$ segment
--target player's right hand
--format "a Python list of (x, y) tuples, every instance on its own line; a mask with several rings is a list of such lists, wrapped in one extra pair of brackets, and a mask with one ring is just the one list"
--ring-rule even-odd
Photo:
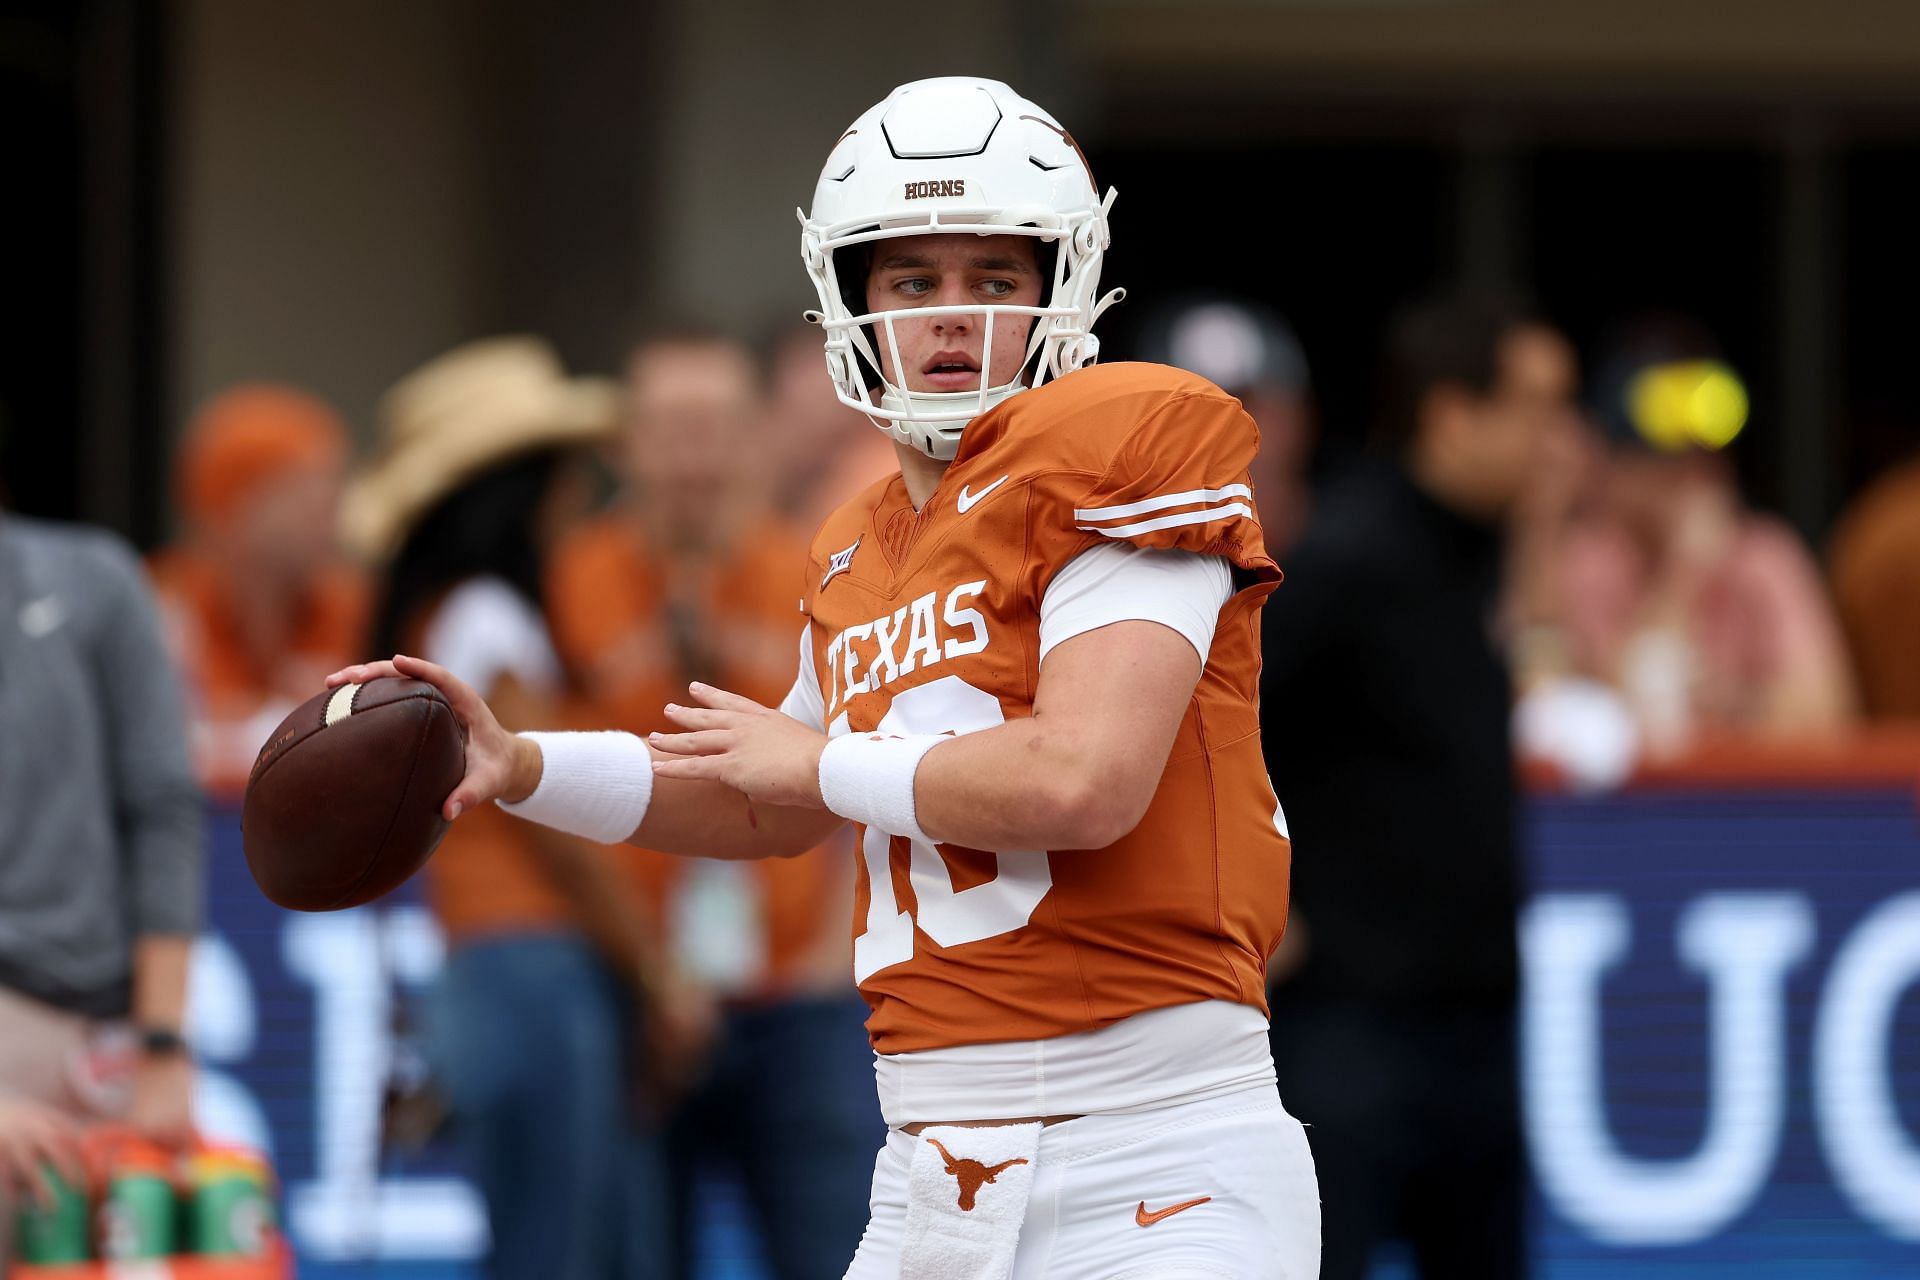
[(354, 665), (333, 673), (325, 679), (327, 687), (391, 677), (413, 678), (432, 685), (443, 694), (465, 733), (465, 776), (443, 802), (442, 814), (450, 822), (472, 807), (495, 799), (520, 800), (530, 794), (539, 779), (540, 759), (537, 746), (505, 730), (478, 692), (443, 667), (410, 655), (396, 655), (390, 660)]

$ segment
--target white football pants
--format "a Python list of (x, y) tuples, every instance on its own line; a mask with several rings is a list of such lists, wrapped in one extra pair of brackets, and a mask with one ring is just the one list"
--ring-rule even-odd
[[(1041, 1133), (1031, 1192), (1013, 1264), (1011, 1280), (1313, 1280), (1319, 1272), (1320, 1218), (1317, 1182), (1303, 1126), (1285, 1111), (1271, 1084), (1227, 1096), (1131, 1114), (1092, 1115), (1048, 1126)], [(892, 1129), (876, 1161), (867, 1229), (845, 1280), (916, 1280), (900, 1271), (911, 1161), (920, 1139)]]

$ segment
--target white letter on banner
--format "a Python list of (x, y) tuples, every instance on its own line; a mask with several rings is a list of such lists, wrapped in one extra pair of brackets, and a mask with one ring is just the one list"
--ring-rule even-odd
[(1775, 1158), (1782, 1126), (1785, 1069), (1783, 986), (1786, 974), (1810, 949), (1814, 935), (1814, 914), (1805, 899), (1795, 894), (1725, 893), (1705, 896), (1684, 909), (1677, 926), (1680, 960), (1707, 980), (1709, 1091), (1705, 1135), (1697, 1152), (1681, 1160), (1649, 1161), (1622, 1154), (1608, 1132), (1601, 1076), (1601, 991), (1603, 975), (1627, 953), (1631, 923), (1623, 900), (1610, 895), (1543, 894), (1524, 912), (1521, 948), (1526, 964), (1522, 1071), (1529, 1139), (1544, 1190), (1560, 1212), (1600, 1241), (1620, 1245), (1673, 1245), (1703, 1239), (1740, 1214), (1759, 1191)]
[(393, 976), (404, 981), (424, 981), (441, 956), (437, 928), (422, 909), (410, 906), (393, 909), (384, 920), (365, 908), (289, 918), (282, 935), (282, 953), (288, 969), (311, 985), (315, 994), (315, 1180), (292, 1183), (287, 1192), (288, 1218), (296, 1248), (313, 1259), (472, 1258), (484, 1249), (485, 1218), (476, 1192), (463, 1180), (441, 1177), (382, 1177), (379, 1165), (380, 1106), (388, 1062), (389, 992), (382, 956), (393, 965)]
[(199, 1134), (215, 1141), (247, 1145), (273, 1157), (271, 1134), (258, 1101), (239, 1080), (215, 1065), (243, 1061), (254, 1049), (257, 1024), (253, 990), (242, 961), (226, 938), (212, 931), (199, 935), (192, 947), (189, 971), (185, 1034), (196, 1059), (193, 1090), (194, 1117)]
[(1824, 1151), (1839, 1184), (1860, 1213), (1898, 1239), (1920, 1240), (1920, 1152), (1903, 1127), (1890, 1082), (1892, 1019), (1904, 991), (1920, 979), (1920, 893), (1910, 892), (1889, 900), (1872, 911), (1851, 934), (1835, 956), (1820, 1003), (1814, 1035), (1812, 1080), (1815, 1110)]

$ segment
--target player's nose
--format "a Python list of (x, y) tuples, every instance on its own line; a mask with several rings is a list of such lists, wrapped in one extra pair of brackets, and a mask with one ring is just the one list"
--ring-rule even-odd
[[(966, 282), (961, 279), (943, 280), (934, 300), (937, 306), (955, 306), (964, 305), (971, 301), (971, 294)], [(978, 322), (977, 315), (962, 313), (953, 313), (934, 318), (936, 327), (946, 332), (964, 331)]]

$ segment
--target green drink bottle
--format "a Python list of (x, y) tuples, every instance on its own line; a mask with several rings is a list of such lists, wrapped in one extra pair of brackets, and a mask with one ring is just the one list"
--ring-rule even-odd
[(163, 1258), (174, 1252), (176, 1236), (176, 1203), (171, 1178), (171, 1163), (164, 1153), (141, 1144), (129, 1144), (119, 1151), (111, 1172), (107, 1193), (101, 1208), (101, 1256), (114, 1261), (150, 1260)]
[(85, 1195), (55, 1169), (46, 1166), (42, 1172), (52, 1193), (52, 1204), (44, 1206), (29, 1197), (18, 1213), (16, 1247), (21, 1262), (46, 1266), (66, 1265), (88, 1261), (88, 1207)]
[(194, 1255), (258, 1257), (267, 1253), (274, 1219), (269, 1173), (263, 1160), (249, 1152), (230, 1149), (211, 1149), (194, 1156), (190, 1165), (193, 1188), (188, 1246)]

